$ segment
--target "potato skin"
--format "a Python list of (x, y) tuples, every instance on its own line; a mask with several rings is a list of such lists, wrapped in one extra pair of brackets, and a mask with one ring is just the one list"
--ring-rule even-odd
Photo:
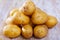
[(28, 24), (29, 24), (30, 20), (31, 19), (27, 16), (23, 14), (22, 13), (19, 20), (21, 20), (23, 25)]
[(24, 14), (29, 16), (32, 15), (35, 10), (35, 5), (31, 0), (27, 0), (19, 10), (24, 13)]
[(36, 27), (35, 25), (34, 32), (34, 36), (37, 38), (42, 38), (46, 36), (48, 32), (48, 29), (46, 25), (37, 25)]
[(25, 38), (31, 38), (33, 34), (33, 30), (31, 25), (26, 25), (22, 26), (22, 36)]
[(48, 19), (48, 15), (40, 9), (38, 8), (36, 8), (35, 12), (33, 14), (31, 19), (34, 25), (35, 24), (41, 24), (45, 23)]
[(19, 36), (21, 33), (21, 28), (20, 28), (16, 25), (11, 24), (4, 26), (3, 30), (3, 34), (8, 37), (10, 38), (14, 38)]
[(17, 24), (23, 24), (24, 25), (29, 23), (30, 22), (30, 18), (22, 13), (23, 12), (18, 13), (20, 12), (16, 12), (16, 14), (14, 14), (15, 19), (16, 21), (15, 22), (19, 21), (18, 22), (20, 23)]
[(57, 17), (52, 16), (48, 16), (48, 21), (44, 24), (46, 24), (48, 28), (51, 28), (55, 26), (58, 22), (56, 18)]

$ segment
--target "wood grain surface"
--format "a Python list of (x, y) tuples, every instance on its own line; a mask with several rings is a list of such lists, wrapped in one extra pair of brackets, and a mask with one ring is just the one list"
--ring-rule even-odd
[(48, 34), (45, 38), (39, 39), (33, 37), (29, 39), (25, 39), (21, 36), (17, 38), (11, 39), (8, 38), (3, 35), (2, 31), (5, 24), (5, 22), (4, 22), (8, 15), (11, 10), (15, 8), (20, 8), (21, 6), (26, 0), (0, 0), (0, 40), (60, 40), (60, 0), (32, 0), (35, 4), (36, 6), (40, 8), (48, 14), (56, 17), (58, 21), (58, 23), (54, 28), (50, 29), (49, 30)]

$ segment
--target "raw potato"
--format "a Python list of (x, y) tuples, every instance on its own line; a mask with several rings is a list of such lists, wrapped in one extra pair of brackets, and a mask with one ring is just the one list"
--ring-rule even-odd
[(34, 30), (34, 36), (37, 38), (42, 38), (46, 36), (48, 32), (48, 29), (46, 25), (39, 25), (35, 27)]
[(21, 15), (19, 19), (20, 20), (23, 22), (20, 24), (26, 25), (24, 24), (29, 24), (30, 20), (30, 18), (22, 13), (21, 14)]
[(35, 5), (31, 0), (27, 0), (20, 9), (20, 11), (21, 11), (26, 15), (30, 15), (28, 16), (32, 15), (32, 14), (35, 10)]
[(30, 22), (30, 18), (22, 13), (23, 12), (18, 13), (20, 12), (17, 12), (14, 14), (15, 20), (18, 20), (16, 21), (14, 22), (17, 23), (17, 21), (20, 22), (17, 24), (23, 24), (24, 25), (29, 23)]
[(13, 16), (15, 17), (15, 20), (18, 20), (16, 21), (14, 22), (17, 23), (17, 21), (20, 22), (17, 24), (23, 24), (24, 25), (29, 23), (30, 22), (30, 18), (22, 13), (23, 12), (18, 13), (20, 12), (16, 12)]
[(48, 28), (50, 28), (54, 27), (57, 23), (58, 22), (56, 18), (57, 17), (50, 16), (49, 15), (48, 20), (45, 24), (46, 24)]
[(9, 24), (10, 25), (6, 25), (3, 30), (3, 34), (8, 37), (10, 38), (14, 38), (19, 36), (21, 33), (21, 27), (20, 29), (17, 25)]
[(24, 38), (28, 38), (32, 37), (33, 33), (33, 30), (31, 25), (25, 25), (23, 26), (22, 27), (22, 35)]
[(40, 9), (38, 8), (36, 8), (35, 12), (33, 14), (31, 19), (34, 24), (41, 24), (45, 23), (48, 19), (48, 15)]
[(8, 19), (6, 21), (7, 24), (12, 24), (10, 23), (19, 24), (28, 24), (30, 21), (29, 17), (24, 15), (24, 14), (18, 11), (16, 11), (13, 16), (8, 17)]
[(13, 16), (15, 12), (20, 11), (16, 8), (14, 9), (10, 12), (10, 16)]

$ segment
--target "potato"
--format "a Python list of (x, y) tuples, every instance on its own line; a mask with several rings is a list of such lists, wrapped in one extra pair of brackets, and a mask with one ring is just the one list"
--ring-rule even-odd
[(15, 12), (13, 16), (8, 17), (8, 19), (6, 21), (7, 24), (12, 24), (10, 23), (19, 24), (28, 24), (30, 21), (29, 17), (18, 11), (16, 12)]
[(22, 13), (21, 12), (21, 17), (20, 15), (19, 20), (21, 20), (23, 25), (28, 24), (29, 24), (30, 20), (30, 18)]
[(35, 12), (33, 14), (31, 19), (34, 25), (35, 24), (41, 24), (45, 23), (48, 19), (48, 15), (40, 9), (38, 8), (36, 8)]
[(4, 26), (3, 30), (3, 34), (8, 37), (10, 38), (14, 38), (19, 36), (21, 33), (21, 28), (20, 28), (16, 25), (11, 24)]
[(29, 16), (33, 14), (32, 13), (35, 11), (35, 5), (31, 0), (27, 0), (23, 5), (22, 8), (21, 6), (19, 10), (23, 12), (24, 14)]
[(10, 16), (13, 16), (15, 12), (20, 11), (16, 8), (10, 11)]
[(57, 17), (51, 16), (50, 17), (49, 15), (48, 20), (45, 24), (46, 24), (48, 28), (51, 28), (55, 26), (58, 22), (56, 18)]
[(22, 26), (22, 35), (24, 38), (28, 38), (32, 37), (33, 33), (33, 31), (32, 26), (27, 24), (27, 25)]
[(46, 25), (37, 25), (34, 29), (34, 36), (37, 38), (42, 38), (46, 36), (48, 32), (48, 29)]

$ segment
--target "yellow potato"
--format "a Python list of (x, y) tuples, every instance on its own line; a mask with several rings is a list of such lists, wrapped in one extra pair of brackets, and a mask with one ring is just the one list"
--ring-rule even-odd
[(34, 30), (34, 36), (37, 38), (42, 38), (46, 36), (48, 32), (48, 29), (46, 25), (39, 25), (35, 27)]
[(48, 20), (45, 24), (46, 24), (48, 28), (50, 28), (54, 27), (57, 23), (58, 22), (56, 18), (57, 17), (50, 16), (49, 15)]
[(3, 34), (8, 37), (10, 38), (14, 38), (19, 36), (21, 33), (21, 28), (20, 28), (16, 25), (11, 24), (4, 26), (3, 30)]
[(10, 23), (19, 24), (28, 24), (30, 21), (29, 17), (18, 11), (16, 12), (15, 12), (13, 16), (8, 17), (8, 19), (6, 21), (7, 24), (12, 24)]
[(32, 14), (35, 10), (35, 5), (31, 0), (27, 0), (19, 10), (21, 11), (26, 15), (32, 15)]
[(20, 15), (19, 20), (23, 21), (22, 22), (21, 24), (25, 25), (23, 24), (29, 24), (30, 20), (30, 18), (22, 13), (21, 12), (21, 17)]
[(11, 9), (10, 16), (13, 16), (15, 12), (20, 11), (16, 8), (12, 10)]
[(32, 37), (33, 33), (33, 30), (31, 25), (25, 25), (23, 26), (22, 27), (22, 35), (24, 38), (28, 38)]
[(34, 24), (41, 24), (45, 23), (48, 19), (48, 15), (40, 9), (38, 8), (36, 8), (35, 12), (33, 14), (31, 19)]

